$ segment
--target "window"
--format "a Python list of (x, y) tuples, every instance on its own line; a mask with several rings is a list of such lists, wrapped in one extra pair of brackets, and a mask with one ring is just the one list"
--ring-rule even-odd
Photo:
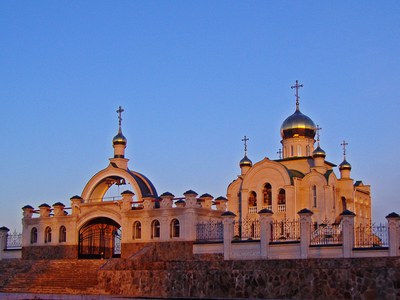
[(290, 147), (291, 153), (291, 157), (294, 156), (294, 150), (293, 146)]
[(256, 192), (252, 191), (249, 194), (248, 202), (248, 206), (251, 207), (256, 207), (257, 205), (257, 196)]
[(134, 222), (133, 229), (133, 239), (141, 239), (141, 223), (139, 221), (135, 221), (137, 222)]
[(306, 147), (306, 156), (310, 156), (311, 155), (310, 151), (310, 147), (308, 144)]
[(66, 228), (65, 226), (61, 226), (59, 230), (59, 240), (60, 244), (62, 242), (66, 242)]
[(278, 212), (285, 212), (286, 210), (286, 194), (284, 189), (280, 189), (278, 195)]
[(52, 232), (51, 228), (50, 227), (46, 227), (45, 232), (45, 243), (49, 243), (51, 242)]
[(180, 235), (180, 225), (179, 220), (175, 219), (174, 218), (171, 222), (170, 227), (170, 234), (171, 238), (178, 238)]
[(297, 156), (302, 156), (302, 149), (300, 145), (298, 145), (297, 150)]
[(315, 209), (317, 206), (317, 189), (316, 185), (313, 185), (312, 188), (312, 205)]
[(279, 191), (278, 198), (278, 205), (282, 205), (286, 204), (286, 194), (284, 189), (280, 189)]
[(30, 243), (33, 244), (37, 243), (37, 228), (35, 227), (34, 226), (31, 230), (30, 239)]
[(266, 183), (264, 186), (263, 192), (263, 196), (264, 204), (268, 205), (272, 205), (272, 187), (270, 183)]
[(154, 220), (151, 225), (151, 237), (152, 239), (157, 238), (161, 237), (160, 236), (160, 222), (158, 220)]

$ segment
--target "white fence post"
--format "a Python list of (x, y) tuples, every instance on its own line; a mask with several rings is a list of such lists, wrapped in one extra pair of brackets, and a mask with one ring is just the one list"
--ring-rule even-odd
[(343, 253), (343, 257), (347, 258), (352, 256), (352, 250), (354, 246), (354, 218), (356, 215), (352, 212), (348, 210), (345, 210), (339, 215), (342, 216), (342, 239), (343, 243), (342, 245)]
[(400, 223), (400, 216), (396, 213), (393, 212), (386, 216), (386, 218), (388, 222), (388, 229), (389, 249), (389, 256), (398, 256), (400, 253), (399, 253)]
[(308, 257), (309, 250), (311, 238), (311, 226), (312, 222), (311, 217), (313, 214), (313, 212), (305, 208), (297, 212), (300, 217), (300, 257), (303, 259), (309, 258)]
[(7, 235), (9, 231), (9, 229), (8, 228), (3, 226), (3, 227), (0, 228), (0, 260), (4, 259), (3, 258), (4, 250), (6, 249), (7, 245)]
[(231, 251), (232, 245), (232, 241), (234, 234), (234, 221), (236, 216), (233, 212), (227, 211), (221, 215), (223, 219), (223, 231), (224, 251), (224, 260), (228, 260), (231, 259), (232, 249)]
[(260, 238), (261, 248), (260, 250), (262, 259), (268, 259), (269, 245), (271, 238), (271, 225), (273, 212), (267, 209), (263, 209), (258, 213), (260, 217)]

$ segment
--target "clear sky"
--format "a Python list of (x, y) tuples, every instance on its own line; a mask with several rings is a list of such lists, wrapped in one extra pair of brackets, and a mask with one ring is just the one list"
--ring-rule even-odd
[(71, 196), (81, 193), (87, 181), (98, 171), (106, 167), (113, 152), (111, 141), (118, 127), (116, 110), (120, 104), (124, 107), (123, 131), (128, 140), (126, 155), (130, 160), (130, 168), (146, 175), (155, 185), (159, 194), (168, 191), (178, 196), (189, 189), (215, 196), (225, 195), (227, 186), (240, 172), (238, 164), (243, 155), (242, 136), (250, 137), (248, 154), (254, 163), (266, 157), (276, 160), (280, 142), (280, 125), (295, 109), (294, 91), (290, 87), (297, 79), (305, 86), (300, 91), (300, 110), (321, 127), (321, 146), (327, 153), (327, 160), (339, 165), (342, 160), (341, 140), (348, 141), (347, 159), (353, 166), (352, 177), (372, 186), (374, 220), (382, 221), (392, 211), (400, 213), (398, 185), (400, 176), (399, 149), (400, 88), (400, 1), (15, 1), (2, 0), (0, 4), (0, 132), (2, 140), (0, 151), (0, 225), (19, 230), (22, 214), (21, 207), (28, 204), (35, 207), (45, 202), (51, 204), (60, 201), (69, 206)]

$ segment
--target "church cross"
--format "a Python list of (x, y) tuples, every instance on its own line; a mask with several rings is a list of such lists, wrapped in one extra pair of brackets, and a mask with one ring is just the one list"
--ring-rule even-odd
[(294, 86), (291, 86), (292, 90), (294, 87), (296, 90), (295, 97), (296, 95), (296, 110), (299, 110), (299, 97), (300, 99), (298, 92), (299, 88), (303, 87), (303, 84), (299, 84), (297, 79)]
[(318, 145), (319, 147), (320, 137), (320, 130), (322, 130), (322, 128), (317, 125), (316, 127), (317, 139)]
[(279, 154), (279, 159), (282, 159), (282, 151), (280, 148), (277, 152), (278, 156)]
[(119, 128), (121, 131), (122, 116), (122, 112), (124, 112), (124, 110), (120, 105), (119, 108), (116, 112), (118, 113), (119, 124)]
[(244, 138), (241, 140), (244, 142), (244, 146), (245, 156), (247, 156), (247, 141), (249, 141), (249, 137), (248, 139), (245, 135)]
[(345, 158), (346, 156), (346, 147), (348, 144), (344, 139), (342, 143), (341, 144), (341, 145), (343, 148), (343, 154)]

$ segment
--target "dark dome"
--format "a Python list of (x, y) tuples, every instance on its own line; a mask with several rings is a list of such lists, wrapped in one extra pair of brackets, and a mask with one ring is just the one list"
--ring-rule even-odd
[(246, 154), (243, 159), (240, 162), (240, 167), (247, 166), (252, 167), (252, 162), (247, 156)]
[(284, 121), (281, 127), (281, 136), (283, 139), (297, 137), (301, 137), (314, 138), (316, 133), (316, 127), (313, 121), (307, 116), (301, 113), (299, 109), (296, 109), (296, 111)]
[(326, 157), (326, 154), (324, 150), (318, 146), (313, 152), (313, 157)]
[(122, 144), (126, 145), (127, 144), (127, 140), (124, 135), (123, 135), (121, 131), (119, 131), (117, 135), (113, 138), (113, 142), (114, 146), (116, 144)]

